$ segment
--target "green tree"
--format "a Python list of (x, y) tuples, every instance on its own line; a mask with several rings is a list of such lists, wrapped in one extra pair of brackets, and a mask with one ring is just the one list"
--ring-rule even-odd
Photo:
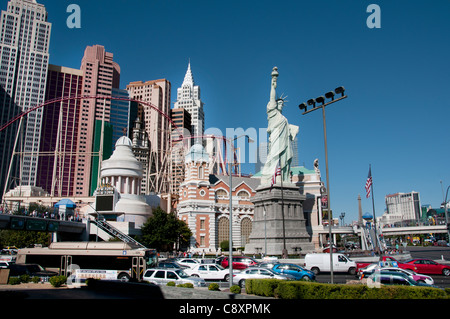
[(141, 228), (142, 234), (139, 241), (147, 247), (155, 248), (160, 251), (168, 251), (172, 250), (177, 242), (181, 245), (186, 245), (189, 241), (192, 233), (186, 223), (180, 220), (172, 213), (167, 214), (167, 213), (159, 207), (153, 211), (153, 216), (148, 219)]
[(44, 232), (40, 232), (17, 230), (0, 230), (0, 246), (4, 247), (9, 246), (15, 246), (19, 248), (32, 247), (36, 244), (40, 244), (43, 246), (48, 246), (50, 239), (51, 233)]

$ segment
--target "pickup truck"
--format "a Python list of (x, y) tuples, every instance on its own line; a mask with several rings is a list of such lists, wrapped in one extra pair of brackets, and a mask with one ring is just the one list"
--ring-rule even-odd
[[(396, 263), (399, 268), (413, 270), (413, 271), (417, 271), (417, 269), (414, 265), (403, 263), (398, 262), (395, 258), (388, 256), (382, 256), (382, 261), (386, 263), (390, 266), (394, 266), (391, 264)], [(376, 263), (374, 262), (370, 262), (362, 263), (358, 262), (356, 263), (357, 267), (356, 272), (358, 274), (360, 270), (366, 267), (371, 264)], [(378, 263), (379, 261), (375, 262)]]

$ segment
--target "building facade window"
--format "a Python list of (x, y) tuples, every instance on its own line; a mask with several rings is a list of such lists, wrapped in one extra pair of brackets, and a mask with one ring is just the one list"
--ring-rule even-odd
[(218, 221), (218, 231), (217, 236), (218, 234), (218, 241), (219, 247), (221, 243), (226, 240), (227, 242), (229, 239), (229, 219), (226, 217), (220, 217)]
[(241, 224), (241, 246), (245, 246), (248, 242), (249, 244), (249, 237), (251, 233), (252, 229), (252, 222), (250, 218), (246, 217), (242, 219)]

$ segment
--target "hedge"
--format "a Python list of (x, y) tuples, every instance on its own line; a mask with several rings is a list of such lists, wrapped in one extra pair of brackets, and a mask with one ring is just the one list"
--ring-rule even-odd
[(449, 291), (435, 288), (423, 287), (387, 286), (383, 286), (379, 288), (371, 288), (366, 285), (360, 284), (355, 285), (335, 284), (328, 284), (300, 281), (288, 281), (272, 279), (252, 279), (246, 281), (246, 290), (247, 294), (252, 294), (261, 296), (274, 297), (281, 299), (450, 299)]

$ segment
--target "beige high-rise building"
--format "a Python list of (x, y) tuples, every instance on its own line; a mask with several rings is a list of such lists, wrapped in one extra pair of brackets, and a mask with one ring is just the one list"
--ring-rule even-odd
[(148, 135), (150, 151), (149, 152), (149, 168), (146, 176), (144, 176), (146, 187), (145, 194), (152, 192), (161, 193), (168, 193), (170, 186), (170, 156), (169, 152), (171, 124), (169, 119), (170, 113), (171, 83), (165, 79), (159, 79), (145, 82), (141, 81), (132, 82), (127, 85), (127, 90), (131, 99), (142, 101), (138, 106), (138, 117), (143, 122), (143, 126)]
[[(76, 161), (76, 185), (75, 194), (78, 196), (89, 196), (91, 185), (91, 176), (97, 172), (91, 173), (94, 159), (98, 163), (98, 157), (92, 155), (96, 120), (102, 121), (104, 108), (105, 122), (109, 122), (110, 117), (111, 99), (83, 99), (81, 104), (80, 119), (79, 118), (77, 151), (78, 155)], [(112, 88), (118, 88), (120, 80), (120, 68), (118, 64), (113, 61), (113, 54), (106, 51), (104, 47), (100, 45), (96, 45), (86, 47), (80, 68), (83, 73), (82, 95), (87, 96), (112, 96)]]

